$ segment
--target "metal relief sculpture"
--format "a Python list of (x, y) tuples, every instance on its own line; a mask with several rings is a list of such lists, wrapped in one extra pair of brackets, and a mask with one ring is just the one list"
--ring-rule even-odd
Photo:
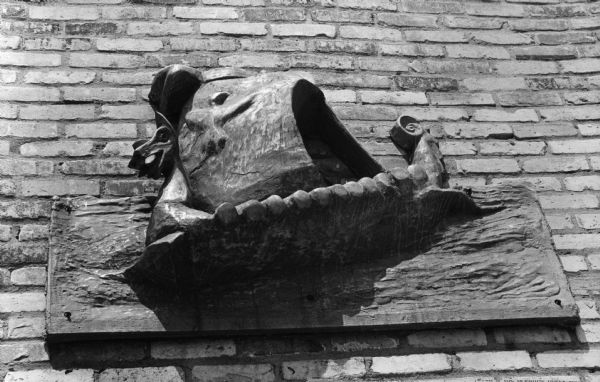
[[(155, 79), (149, 97), (156, 114), (157, 130), (151, 139), (137, 142), (130, 166), (138, 170), (140, 176), (165, 177), (149, 223), (144, 254), (135, 269), (151, 274), (153, 280), (201, 285), (230, 276), (238, 280), (269, 271), (283, 272), (308, 265), (364, 261), (412, 247), (427, 234), (427, 229), (409, 235), (411, 214), (420, 215), (431, 228), (446, 214), (437, 201), (423, 206), (420, 200), (436, 192), (441, 194), (433, 198), (477, 214), (480, 210), (466, 194), (456, 190), (442, 190), (448, 178), (436, 143), (411, 117), (400, 117), (390, 134), (410, 164), (404, 168), (384, 169), (348, 132), (326, 103), (323, 94), (316, 86), (300, 75), (291, 73), (268, 73), (247, 77), (239, 71), (208, 73), (207, 79), (191, 68), (172, 66), (162, 70)], [(414, 197), (415, 190), (422, 190), (423, 196)]]
[(157, 128), (152, 138), (136, 142), (130, 165), (142, 176), (165, 180), (154, 202), (135, 197), (110, 200), (86, 197), (54, 204), (49, 323), (49, 338), (64, 338), (72, 334), (155, 332), (198, 333), (238, 330), (292, 329), (396, 325), (519, 322), (538, 318), (543, 321), (575, 322), (576, 310), (552, 247), (550, 236), (534, 194), (525, 187), (483, 188), (467, 192), (448, 188), (448, 176), (437, 143), (411, 116), (401, 116), (390, 129), (390, 138), (403, 158), (397, 167), (387, 168), (370, 155), (337, 119), (320, 89), (301, 73), (264, 73), (253, 76), (236, 69), (214, 69), (202, 73), (192, 68), (175, 65), (158, 72), (148, 98), (155, 111)]

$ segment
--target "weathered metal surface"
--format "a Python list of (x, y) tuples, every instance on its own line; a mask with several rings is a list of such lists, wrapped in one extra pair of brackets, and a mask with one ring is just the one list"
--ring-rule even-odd
[[(110, 201), (88, 197), (74, 199), (69, 208), (58, 205), (53, 214), (51, 249), (48, 321), (49, 340), (90, 337), (156, 335), (182, 335), (283, 330), (307, 330), (376, 327), (455, 326), (541, 322), (572, 323), (577, 321), (577, 311), (551, 243), (549, 232), (534, 195), (524, 187), (474, 189), (472, 197), (484, 213), (457, 207), (457, 191), (431, 189), (403, 205), (403, 209), (421, 208), (409, 225), (391, 225), (403, 229), (404, 237), (412, 239), (385, 254), (377, 249), (376, 237), (370, 242), (356, 241), (361, 259), (345, 258), (345, 252), (338, 252), (338, 258), (331, 261), (313, 261), (323, 256), (294, 250), (256, 252), (260, 257), (235, 260), (241, 268), (218, 268), (217, 259), (196, 259), (190, 270), (201, 271), (199, 264), (211, 265), (206, 270), (214, 281), (203, 286), (175, 292), (121, 274), (140, 260), (151, 205), (139, 199), (129, 198)], [(313, 201), (311, 207), (281, 213), (293, 213), (297, 231), (308, 236), (317, 234), (310, 224), (327, 216), (327, 210)], [(348, 226), (365, 221), (360, 215), (361, 208), (377, 206), (378, 197), (385, 201), (385, 193), (368, 196), (369, 203), (352, 205), (352, 201), (336, 202), (349, 212)], [(238, 234), (255, 224), (254, 232), (260, 231), (260, 223), (244, 223), (249, 216), (242, 214), (237, 230)], [(276, 268), (283, 255), (295, 265), (293, 273)], [(253, 264), (269, 271), (249, 278)], [(178, 242), (175, 237), (171, 248), (177, 248)], [(277, 254), (277, 259), (268, 259), (270, 253)], [(252, 256), (242, 250), (239, 257)], [(383, 228), (382, 237), (390, 233)], [(224, 243), (209, 242), (217, 247)], [(322, 249), (331, 243), (323, 242)]]

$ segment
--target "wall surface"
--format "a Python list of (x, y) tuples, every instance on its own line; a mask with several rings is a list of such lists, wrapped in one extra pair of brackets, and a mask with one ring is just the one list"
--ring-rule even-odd
[[(600, 195), (600, 138), (600, 3), (574, 0), (439, 1), (424, 0), (179, 0), (179, 4), (127, 3), (123, 0), (81, 0), (26, 2), (8, 0), (0, 4), (0, 324), (0, 381), (268, 381), (345, 378), (391, 380), (419, 379), (510, 382), (515, 381), (600, 382)], [(581, 312), (582, 324), (575, 329), (553, 327), (477, 328), (439, 331), (359, 333), (203, 339), (182, 341), (122, 341), (118, 343), (66, 345), (49, 350), (44, 341), (44, 321), (48, 223), (52, 196), (89, 194), (110, 197), (156, 192), (157, 182), (136, 179), (126, 165), (133, 141), (152, 133), (152, 113), (145, 99), (153, 75), (161, 66), (180, 62), (199, 68), (238, 66), (257, 71), (299, 69), (311, 72), (340, 117), (372, 153), (381, 157), (398, 155), (386, 136), (395, 117), (405, 112), (423, 121), (439, 139), (455, 185), (499, 184), (527, 178), (535, 187), (553, 233), (554, 242)]]

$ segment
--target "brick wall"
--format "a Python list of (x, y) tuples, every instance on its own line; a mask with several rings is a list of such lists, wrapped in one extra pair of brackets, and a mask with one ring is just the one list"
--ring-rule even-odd
[[(267, 381), (351, 378), (389, 381), (409, 378), (474, 382), (535, 382), (548, 375), (561, 382), (600, 382), (600, 214), (599, 209), (600, 165), (600, 3), (577, 0), (436, 1), (428, 0), (180, 0), (178, 4), (127, 3), (123, 0), (79, 0), (28, 2), (7, 0), (0, 4), (0, 297), (0, 379), (7, 381)], [(386, 134), (396, 116), (406, 112), (422, 121), (440, 141), (456, 186), (496, 184), (526, 179), (538, 190), (565, 271), (581, 311), (582, 323), (577, 329), (550, 327), (484, 328), (437, 331), (268, 336), (177, 341), (122, 341), (118, 343), (66, 345), (51, 349), (52, 364), (43, 338), (48, 225), (52, 195), (85, 194), (109, 197), (156, 192), (158, 183), (134, 178), (126, 165), (133, 141), (152, 133), (152, 113), (145, 99), (154, 71), (171, 63), (185, 63), (195, 67), (240, 66), (252, 70), (300, 69), (311, 72), (340, 117), (373, 154), (390, 159), (397, 154)]]

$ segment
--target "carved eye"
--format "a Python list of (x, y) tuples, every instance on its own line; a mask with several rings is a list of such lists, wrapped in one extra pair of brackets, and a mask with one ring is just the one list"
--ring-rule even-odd
[(230, 94), (226, 92), (220, 92), (213, 94), (211, 97), (211, 104), (216, 105), (222, 105), (229, 96)]
[(168, 142), (170, 138), (170, 134), (167, 128), (166, 127), (162, 127), (158, 129), (156, 133), (156, 140), (159, 142)]

